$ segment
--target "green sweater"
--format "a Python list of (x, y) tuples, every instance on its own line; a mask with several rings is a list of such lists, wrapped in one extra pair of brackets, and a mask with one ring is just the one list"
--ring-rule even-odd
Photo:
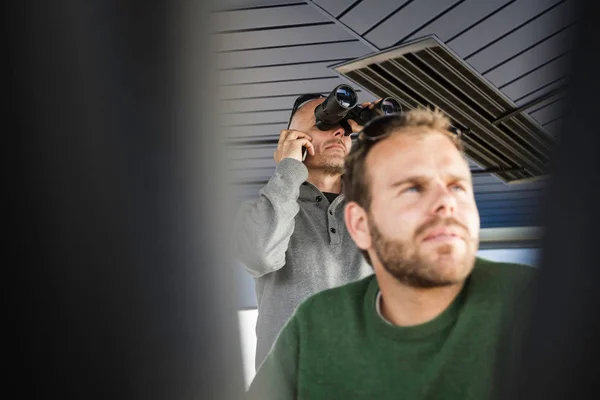
[(286, 325), (265, 361), (261, 366), (248, 392), (248, 398), (265, 400), (272, 399), (492, 399), (495, 374), (506, 370), (515, 361), (522, 324), (532, 287), (534, 269), (526, 266), (492, 262), (479, 258), (462, 291), (448, 308), (433, 320), (417, 326), (399, 327), (386, 322), (377, 312), (376, 299), (379, 289), (375, 276), (370, 276), (359, 281), (319, 293), (302, 303)]

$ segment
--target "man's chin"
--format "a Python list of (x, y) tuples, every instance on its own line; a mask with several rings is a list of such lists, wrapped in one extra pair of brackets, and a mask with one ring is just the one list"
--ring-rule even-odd
[(461, 282), (469, 275), (473, 267), (475, 258), (468, 256), (465, 252), (459, 251), (446, 251), (442, 252), (429, 253), (421, 259), (435, 271), (435, 274), (444, 280), (455, 282)]
[(325, 172), (333, 175), (336, 174), (342, 174), (344, 170), (344, 166), (342, 161), (341, 163), (328, 163), (323, 166), (323, 168)]

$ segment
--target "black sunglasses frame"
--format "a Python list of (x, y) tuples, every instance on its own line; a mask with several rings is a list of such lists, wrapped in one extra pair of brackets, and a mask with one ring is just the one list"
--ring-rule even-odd
[(293, 117), (299, 108), (305, 103), (309, 101), (318, 99), (327, 97), (320, 93), (307, 93), (309, 94), (304, 94), (297, 97), (294, 103), (290, 117), (288, 123), (288, 125), (287, 130), (290, 127)]
[[(403, 123), (404, 115), (401, 111), (398, 113), (390, 114), (378, 117), (366, 124), (360, 132), (351, 135), (352, 138), (359, 142), (368, 143), (373, 143), (386, 137), (391, 134), (391, 130), (385, 126), (394, 122), (400, 125)], [(450, 126), (449, 131), (461, 138), (463, 134), (467, 130), (463, 130), (454, 126)], [(373, 131), (386, 132), (377, 134)]]

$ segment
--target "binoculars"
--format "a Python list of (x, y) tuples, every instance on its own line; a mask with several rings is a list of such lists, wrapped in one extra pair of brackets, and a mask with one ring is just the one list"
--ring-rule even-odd
[(350, 135), (352, 132), (347, 120), (352, 119), (360, 125), (364, 125), (371, 120), (379, 116), (400, 112), (402, 111), (400, 103), (396, 98), (390, 97), (385, 97), (371, 109), (358, 105), (358, 96), (354, 89), (348, 85), (342, 84), (335, 87), (323, 102), (317, 106), (314, 112), (316, 120), (316, 125), (319, 130), (329, 130), (340, 124), (345, 130), (345, 135)]

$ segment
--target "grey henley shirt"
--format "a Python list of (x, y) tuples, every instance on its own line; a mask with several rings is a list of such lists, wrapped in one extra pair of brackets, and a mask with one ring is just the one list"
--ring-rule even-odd
[(366, 262), (347, 231), (344, 220), (344, 196), (340, 195), (331, 204), (319, 189), (307, 181), (308, 171), (303, 163), (290, 157), (280, 161), (273, 176), (260, 191), (258, 200), (243, 202), (236, 217), (235, 240), (236, 253), (254, 279), (258, 306), (256, 367), (262, 363), (283, 326), (301, 302), (317, 292), (361, 279), (374, 272)]

